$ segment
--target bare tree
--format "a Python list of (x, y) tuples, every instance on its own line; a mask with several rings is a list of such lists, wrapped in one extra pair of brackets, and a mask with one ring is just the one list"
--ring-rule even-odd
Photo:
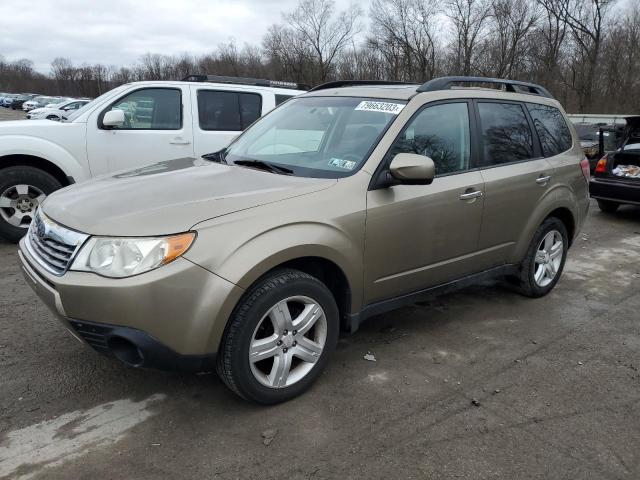
[(380, 52), (389, 70), (387, 77), (399, 80), (412, 81), (424, 81), (431, 78), (435, 75), (437, 50), (435, 20), (435, 15), (439, 12), (437, 0), (374, 0), (371, 7), (372, 30), (367, 42), (371, 48)]
[(330, 0), (301, 0), (296, 9), (292, 12), (284, 16), (285, 20), (290, 28), (298, 38), (297, 43), (308, 49), (317, 69), (317, 79), (322, 82), (327, 80), (335, 61), (340, 54), (360, 30), (359, 18), (362, 14), (360, 7), (354, 4), (334, 17), (334, 2)]
[(473, 60), (490, 14), (491, 4), (486, 0), (446, 0), (447, 7), (446, 12), (454, 27), (454, 36), (455, 34), (453, 57), (455, 70), (462, 75), (471, 75), (473, 70)]
[(549, 14), (565, 24), (570, 31), (576, 47), (575, 55), (573, 59), (570, 81), (578, 96), (579, 106), (582, 111), (588, 111), (591, 107), (597, 72), (602, 47), (607, 16), (616, 0), (537, 0)]
[(481, 54), (484, 54), (484, 64), (479, 67), (481, 73), (491, 76), (512, 78), (520, 76), (524, 71), (529, 51), (530, 43), (525, 40), (538, 21), (538, 13), (528, 0), (493, 0), (490, 8), (489, 24), (492, 34), (487, 36), (484, 42)]

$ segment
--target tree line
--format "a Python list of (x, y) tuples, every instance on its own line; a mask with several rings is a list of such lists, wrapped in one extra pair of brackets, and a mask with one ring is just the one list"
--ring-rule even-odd
[(0, 91), (31, 91), (47, 94), (95, 97), (122, 83), (143, 80), (174, 80), (198, 73), (288, 80), (313, 85), (336, 79), (364, 79), (395, 80), (420, 83), (437, 76), (450, 75), (474, 75), (516, 79), (542, 84), (558, 98), (569, 112), (592, 113), (640, 113), (640, 5), (632, 0), (624, 5), (612, 0), (372, 0), (369, 12), (354, 4), (343, 10), (337, 9), (334, 0), (301, 0), (294, 10), (283, 14), (281, 22), (269, 26), (260, 46), (246, 44), (241, 47), (234, 42), (223, 44), (210, 53), (198, 56), (186, 54), (176, 56), (148, 53), (132, 66), (74, 65), (70, 59), (54, 58), (49, 74), (38, 73), (29, 59), (9, 61), (0, 56)]

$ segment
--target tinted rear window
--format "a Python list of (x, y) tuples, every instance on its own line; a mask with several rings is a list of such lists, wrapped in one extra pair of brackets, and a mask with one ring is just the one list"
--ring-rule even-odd
[(556, 108), (544, 105), (528, 103), (527, 108), (533, 120), (535, 128), (541, 143), (543, 154), (546, 157), (557, 155), (570, 149), (572, 145), (572, 139), (570, 131), (561, 112)]
[(480, 118), (483, 147), (483, 153), (482, 166), (492, 166), (526, 160), (534, 157), (532, 134), (522, 105), (514, 103), (480, 102), (478, 108)]
[(231, 92), (207, 90), (200, 90), (198, 93), (198, 105), (199, 125), (202, 130), (237, 131), (243, 130), (261, 116), (261, 98), (260, 94)]
[(288, 95), (276, 94), (275, 97), (275, 102), (276, 106), (293, 97), (293, 95)]

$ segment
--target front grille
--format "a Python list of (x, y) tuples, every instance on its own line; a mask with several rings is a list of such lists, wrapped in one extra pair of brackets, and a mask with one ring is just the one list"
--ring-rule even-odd
[(83, 323), (79, 321), (71, 320), (70, 323), (76, 333), (94, 349), (101, 353), (110, 354), (110, 351), (107, 345), (107, 336), (112, 329), (113, 328), (99, 325)]
[(30, 226), (27, 236), (27, 248), (36, 261), (47, 270), (56, 275), (61, 275), (65, 273), (69, 267), (77, 251), (84, 242), (88, 236), (61, 226), (48, 218), (38, 209)]
[(51, 239), (38, 237), (34, 230), (30, 230), (29, 235), (29, 239), (33, 248), (43, 262), (53, 271), (58, 274), (62, 274), (68, 267), (73, 254), (75, 250), (74, 246), (68, 245)]

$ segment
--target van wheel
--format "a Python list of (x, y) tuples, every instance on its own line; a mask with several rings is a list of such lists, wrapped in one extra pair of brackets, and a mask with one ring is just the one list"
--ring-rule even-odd
[(0, 236), (14, 243), (24, 236), (38, 206), (43, 202), (47, 195), (62, 187), (61, 183), (51, 175), (39, 169), (28, 166), (14, 166), (0, 170)]
[(228, 387), (243, 398), (263, 404), (275, 404), (291, 399), (307, 390), (321, 373), (337, 343), (339, 328), (339, 314), (335, 299), (325, 285), (316, 278), (297, 270), (288, 269), (278, 271), (259, 281), (247, 291), (234, 310), (225, 331), (217, 357), (217, 372)]
[(540, 297), (545, 295), (553, 289), (560, 278), (566, 259), (569, 244), (567, 231), (563, 222), (553, 216), (545, 220), (535, 233), (525, 256), (520, 265), (516, 283), (518, 290), (524, 295), (531, 297)]
[(620, 205), (619, 203), (611, 201), (605, 200), (599, 200), (601, 199), (597, 200), (598, 206), (601, 211), (608, 213), (612, 213), (616, 212)]

